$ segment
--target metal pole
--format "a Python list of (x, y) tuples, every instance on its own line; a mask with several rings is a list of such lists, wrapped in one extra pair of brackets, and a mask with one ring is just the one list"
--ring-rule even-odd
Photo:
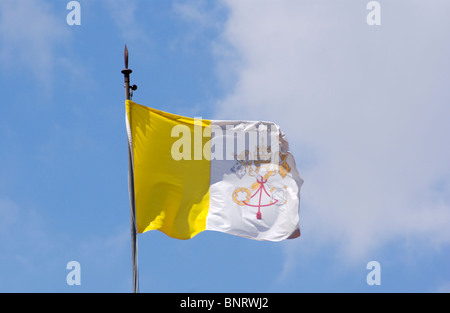
[[(130, 141), (127, 142), (128, 149), (129, 171), (129, 182), (130, 204), (131, 232), (132, 263), (133, 275), (133, 293), (138, 293), (139, 291), (138, 262), (137, 243), (136, 209), (135, 206), (134, 174), (132, 150), (130, 145)], [(138, 88), (134, 85), (130, 87), (130, 74), (132, 73), (132, 69), (128, 69), (128, 50), (125, 44), (124, 58), (125, 56), (125, 69), (121, 71), (124, 75), (125, 85), (125, 90), (126, 100), (131, 100), (131, 90), (135, 90)]]

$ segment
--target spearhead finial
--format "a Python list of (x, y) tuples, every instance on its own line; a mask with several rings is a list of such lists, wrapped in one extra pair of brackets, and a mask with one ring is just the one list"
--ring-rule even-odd
[(133, 95), (133, 91), (137, 90), (137, 86), (135, 85), (130, 86), (130, 75), (132, 72), (132, 70), (128, 68), (128, 49), (126, 44), (125, 47), (124, 53), (125, 69), (121, 71), (124, 75), (125, 83), (126, 99), (130, 101)]
[(125, 45), (124, 53), (125, 69), (121, 72), (126, 76), (130, 76), (128, 75), (132, 73), (132, 70), (128, 68), (128, 64), (129, 56), (127, 45)]
[(128, 69), (128, 52), (127, 45), (125, 45), (124, 56), (125, 64), (125, 68)]

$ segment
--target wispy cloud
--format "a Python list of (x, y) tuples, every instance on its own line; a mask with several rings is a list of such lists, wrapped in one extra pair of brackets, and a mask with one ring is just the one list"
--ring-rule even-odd
[(383, 4), (383, 24), (377, 28), (366, 24), (366, 7), (349, 1), (345, 6), (333, 2), (317, 3), (294, 1), (253, 1), (225, 0), (231, 12), (222, 36), (224, 48), (231, 53), (219, 55), (219, 69), (234, 71), (223, 76), (233, 80), (232, 89), (221, 102), (217, 116), (221, 118), (252, 119), (270, 119), (279, 123), (286, 132), (305, 183), (302, 188), (301, 223), (309, 241), (325, 244), (334, 243), (344, 260), (360, 259), (389, 242), (399, 238), (416, 239), (428, 247), (450, 243), (450, 232), (447, 226), (450, 222), (450, 149), (443, 141), (442, 137), (450, 132), (450, 93), (443, 83), (449, 80), (450, 63), (447, 56), (450, 52), (450, 46), (447, 39), (450, 22), (441, 12), (450, 9), (450, 4), (444, 1), (432, 7), (423, 2), (401, 2)]
[(221, 21), (217, 19), (217, 15), (216, 13), (220, 10), (221, 6), (217, 4), (214, 6), (208, 6), (209, 2), (204, 0), (197, 0), (193, 1), (185, 2), (175, 1), (173, 4), (173, 8), (175, 13), (179, 16), (185, 20), (202, 28), (217, 28), (221, 26)]
[(112, 19), (116, 25), (119, 31), (120, 35), (128, 44), (136, 43), (145, 44), (143, 45), (149, 44), (149, 30), (143, 29), (142, 24), (141, 26), (136, 17), (138, 10), (137, 2), (134, 0), (114, 0), (116, 1), (103, 0), (102, 3), (109, 13)]
[(220, 2), (214, 2), (203, 0), (197, 0), (193, 1), (174, 1), (172, 7), (173, 7), (173, 11), (178, 18), (185, 23), (186, 29), (187, 31), (183, 33), (183, 36), (173, 41), (172, 45), (174, 49), (180, 49), (189, 50), (194, 43), (205, 42), (211, 43), (211, 40), (205, 40), (205, 36), (209, 36), (212, 31), (215, 35), (222, 27), (224, 22), (223, 17), (224, 5)]
[(64, 11), (60, 18), (54, 13), (53, 9), (47, 2), (40, 0), (18, 0), (14, 1), (0, 1), (0, 66), (9, 71), (13, 69), (29, 71), (38, 81), (48, 87), (51, 83), (50, 79), (55, 61), (54, 50), (71, 36), (66, 27)]

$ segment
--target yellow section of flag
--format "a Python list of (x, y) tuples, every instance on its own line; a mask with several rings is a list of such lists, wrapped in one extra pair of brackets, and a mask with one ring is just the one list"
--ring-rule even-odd
[[(201, 126), (201, 134), (210, 127), (211, 121), (202, 120), (202, 125), (195, 125), (193, 119), (164, 112), (137, 104), (127, 99), (126, 105), (129, 133), (132, 145), (137, 228), (138, 234), (151, 230), (159, 230), (171, 237), (179, 239), (189, 239), (205, 229), (209, 206), (210, 168), (210, 162), (205, 158), (186, 160), (174, 160), (171, 152), (178, 138), (172, 136), (173, 129), (178, 125), (187, 126), (191, 133), (191, 137), (194, 138), (194, 129)], [(190, 155), (194, 156), (198, 152), (198, 148), (192, 143)], [(202, 137), (200, 150), (210, 139)]]

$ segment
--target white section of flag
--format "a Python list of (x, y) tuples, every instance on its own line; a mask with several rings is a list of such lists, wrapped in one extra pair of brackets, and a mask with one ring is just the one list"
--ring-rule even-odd
[[(228, 150), (225, 160), (211, 160), (210, 197), (210, 205), (205, 229), (223, 232), (230, 234), (258, 240), (279, 241), (286, 239), (299, 231), (299, 213), (300, 189), (303, 182), (296, 168), (294, 159), (289, 150), (288, 142), (276, 124), (263, 122), (221, 121), (211, 121), (214, 125), (231, 130), (212, 138), (212, 145), (219, 145), (233, 138), (225, 138), (234, 132), (267, 129), (272, 129), (270, 142), (272, 154), (272, 159), (275, 163), (262, 162), (246, 159), (244, 151), (253, 151), (252, 147), (238, 147), (234, 160), (230, 160)], [(266, 149), (267, 142), (258, 138), (258, 149)]]

